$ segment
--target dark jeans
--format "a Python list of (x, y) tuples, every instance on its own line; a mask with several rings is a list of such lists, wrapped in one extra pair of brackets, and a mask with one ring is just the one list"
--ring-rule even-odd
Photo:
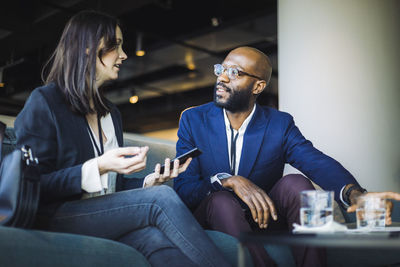
[[(257, 224), (253, 220), (249, 212), (244, 212), (239, 202), (232, 192), (225, 191), (221, 191), (213, 193), (203, 200), (194, 213), (195, 217), (204, 228), (221, 231), (236, 237), (242, 232), (258, 231), (263, 232), (278, 230), (292, 230), (293, 223), (300, 223), (300, 217), (299, 213), (300, 207), (300, 191), (307, 190), (313, 190), (314, 188), (309, 180), (303, 176), (298, 174), (294, 174), (285, 176), (277, 182), (268, 194), (273, 201), (278, 214), (278, 220), (274, 221), (270, 218), (267, 229), (263, 230), (259, 229)], [(325, 250), (305, 247), (294, 247), (293, 253), (297, 266), (326, 266), (326, 259)], [(247, 244), (255, 266), (274, 266), (275, 264), (262, 246), (257, 245)]]
[(83, 200), (68, 202), (61, 206), (50, 223), (49, 230), (94, 236), (118, 241), (133, 247), (141, 252), (149, 261), (152, 266), (229, 266), (221, 254), (183, 203), (172, 188), (163, 185), (144, 189), (138, 189), (119, 192), (112, 194)]

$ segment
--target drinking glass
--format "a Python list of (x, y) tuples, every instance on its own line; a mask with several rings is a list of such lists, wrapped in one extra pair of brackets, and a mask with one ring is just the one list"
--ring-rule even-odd
[(333, 210), (334, 192), (332, 191), (310, 190), (300, 192), (301, 201), (300, 218), (301, 225), (307, 227), (315, 227), (322, 226), (329, 222), (333, 222)]
[(364, 195), (357, 198), (357, 204), (356, 214), (357, 222), (357, 228), (361, 230), (367, 230), (385, 229), (385, 220), (386, 210), (385, 199), (379, 197), (373, 196)]

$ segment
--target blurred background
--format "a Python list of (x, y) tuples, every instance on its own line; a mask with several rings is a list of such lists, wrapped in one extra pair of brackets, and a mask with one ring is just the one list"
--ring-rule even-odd
[(77, 12), (88, 9), (99, 10), (118, 17), (122, 23), (124, 39), (124, 49), (128, 56), (121, 69), (119, 79), (109, 84), (106, 89), (106, 97), (117, 105), (122, 114), (124, 131), (177, 140), (176, 133), (180, 113), (186, 108), (212, 101), (213, 90), (216, 79), (213, 73), (213, 65), (221, 62), (230, 50), (238, 46), (247, 45), (258, 48), (270, 56), (274, 66), (273, 78), (268, 89), (259, 99), (260, 103), (278, 107), (277, 86), (277, 0), (224, 1), (220, 0), (189, 1), (185, 0), (138, 0), (134, 1), (118, 0), (109, 1), (103, 0), (15, 0), (2, 7), (0, 18), (0, 114), (14, 116), (20, 111), (26, 99), (34, 88), (41, 85), (41, 71), (42, 67), (53, 51), (68, 19)]

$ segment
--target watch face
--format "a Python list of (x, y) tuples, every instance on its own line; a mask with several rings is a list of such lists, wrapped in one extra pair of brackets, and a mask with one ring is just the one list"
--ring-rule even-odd
[(233, 176), (227, 173), (219, 173), (218, 175), (217, 173), (217, 178), (221, 180), (221, 179), (225, 179), (230, 177)]

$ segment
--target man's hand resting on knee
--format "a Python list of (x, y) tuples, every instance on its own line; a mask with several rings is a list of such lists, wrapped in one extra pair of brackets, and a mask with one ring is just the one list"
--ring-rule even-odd
[(223, 186), (231, 189), (247, 204), (250, 209), (252, 216), (254, 220), (258, 224), (260, 228), (267, 228), (270, 215), (274, 219), (272, 220), (277, 220), (276, 210), (273, 202), (263, 190), (249, 180), (244, 177), (240, 176), (233, 176), (221, 180)]

